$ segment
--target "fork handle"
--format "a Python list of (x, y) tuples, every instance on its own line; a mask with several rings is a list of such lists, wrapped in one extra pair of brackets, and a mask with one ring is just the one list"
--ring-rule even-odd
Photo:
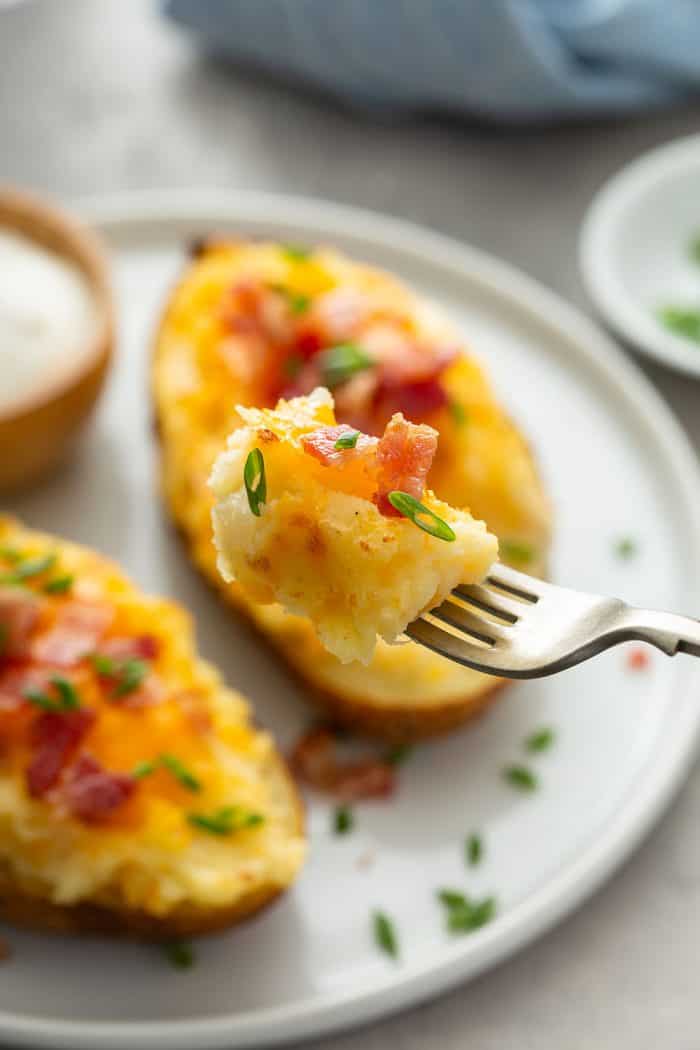
[(624, 611), (622, 618), (623, 631), (628, 638), (648, 642), (670, 656), (682, 652), (700, 657), (700, 621), (687, 617), (659, 611), (629, 608)]

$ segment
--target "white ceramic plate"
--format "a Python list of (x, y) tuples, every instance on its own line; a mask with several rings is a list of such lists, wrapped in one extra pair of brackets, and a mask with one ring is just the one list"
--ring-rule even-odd
[[(186, 973), (171, 971), (156, 948), (10, 933), (15, 953), (0, 979), (0, 1039), (35, 1046), (182, 1049), (258, 1046), (313, 1037), (415, 1004), (493, 965), (541, 933), (588, 896), (635, 846), (668, 801), (691, 760), (700, 711), (697, 665), (688, 658), (654, 658), (649, 671), (632, 673), (621, 649), (557, 678), (515, 686), (479, 725), (419, 749), (402, 769), (399, 795), (390, 802), (357, 806), (357, 830), (341, 840), (329, 834), (329, 804), (317, 798), (310, 807), (311, 858), (300, 882), (280, 904), (243, 928), (200, 942), (196, 967)], [(557, 580), (691, 613), (700, 592), (700, 491), (694, 458), (674, 420), (643, 378), (587, 321), (534, 282), (478, 252), (406, 224), (329, 204), (238, 194), (121, 198), (88, 209), (112, 242), (121, 321), (121, 351), (90, 440), (73, 466), (13, 506), (32, 524), (56, 530), (118, 557), (142, 585), (182, 598), (196, 615), (202, 651), (252, 697), (262, 718), (288, 743), (308, 716), (302, 697), (267, 651), (219, 602), (189, 566), (156, 501), (154, 444), (146, 385), (148, 345), (163, 297), (182, 264), (187, 238), (213, 227), (296, 242), (326, 240), (397, 272), (450, 310), (490, 371), (500, 394), (533, 441), (555, 503), (557, 528), (553, 567)], [(445, 933), (435, 890), (447, 886), (499, 897), (497, 920), (473, 935), (454, 938)], [(502, 781), (503, 764), (525, 758), (521, 741), (543, 723), (557, 728), (557, 746), (532, 762), (541, 776), (541, 790), (525, 798)], [(375, 950), (368, 919), (375, 907), (393, 916), (401, 939), (401, 960), (393, 962)], [(463, 860), (463, 838), (473, 829), (483, 833), (487, 853), (481, 866), (468, 871)], [(634, 535), (640, 547), (637, 557), (621, 562), (612, 548), (620, 535)]]
[(631, 163), (604, 185), (592, 202), (582, 226), (580, 244), (580, 265), (587, 289), (598, 310), (619, 335), (641, 351), (677, 369), (700, 377), (700, 345), (669, 330), (658, 318), (659, 309), (671, 304), (700, 309), (700, 259), (694, 259), (688, 245), (700, 235), (700, 134), (656, 148)]

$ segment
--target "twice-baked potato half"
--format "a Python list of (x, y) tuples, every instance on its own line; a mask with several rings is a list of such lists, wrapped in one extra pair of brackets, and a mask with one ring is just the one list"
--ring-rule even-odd
[(142, 595), (109, 560), (89, 550), (0, 518), (0, 918), (9, 922), (69, 932), (100, 931), (161, 939), (227, 927), (263, 906), (292, 883), (304, 858), (303, 822), (298, 794), (269, 736), (251, 726), (246, 701), (225, 687), (215, 668), (197, 658), (189, 617), (176, 603)]
[(156, 334), (152, 378), (161, 453), (163, 491), (171, 513), (185, 535), (193, 559), (229, 601), (245, 612), (308, 686), (309, 693), (334, 719), (370, 733), (398, 738), (420, 737), (446, 730), (481, 710), (500, 684), (498, 680), (459, 666), (413, 643), (394, 647), (380, 639), (369, 665), (344, 665), (322, 647), (309, 620), (251, 600), (236, 583), (225, 583), (217, 571), (211, 521), (213, 496), (206, 485), (213, 465), (229, 434), (244, 423), (235, 406), (273, 407), (279, 399), (308, 394), (319, 385), (332, 390), (338, 421), (367, 434), (381, 434), (395, 412), (439, 431), (439, 446), (426, 482), (438, 499), (468, 511), (498, 537), (502, 559), (535, 574), (545, 569), (550, 536), (550, 510), (534, 461), (523, 437), (501, 409), (479, 364), (464, 352), (459, 335), (440, 312), (388, 274), (353, 261), (330, 249), (212, 239), (201, 246), (170, 297)]
[(424, 488), (437, 445), (437, 432), (427, 425), (409, 423), (400, 412), (393, 416), (380, 439), (336, 421), (330, 392), (320, 387), (310, 395), (279, 402), (275, 409), (237, 408), (245, 425), (235, 429), (215, 463), (210, 483), (216, 500), (212, 518), (220, 572), (227, 582), (237, 581), (247, 596), (256, 602), (279, 602), (286, 611), (308, 617), (324, 647), (342, 662), (370, 663), (378, 637), (392, 644), (420, 614), (439, 605), (455, 586), (481, 581), (497, 557), (497, 539), (466, 511), (453, 509)]

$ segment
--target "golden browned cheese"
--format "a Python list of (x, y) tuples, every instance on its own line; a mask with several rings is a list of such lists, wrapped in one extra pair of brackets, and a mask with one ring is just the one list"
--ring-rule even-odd
[[(0, 663), (0, 815), (0, 917), (46, 929), (93, 930), (157, 937), (194, 933), (229, 925), (256, 910), (290, 885), (302, 864), (305, 848), (300, 799), (270, 736), (251, 725), (246, 700), (225, 686), (217, 670), (197, 657), (190, 618), (180, 606), (168, 600), (144, 596), (111, 561), (91, 551), (0, 517), (0, 563), (3, 581), (19, 566), (50, 556), (51, 567), (25, 581), (41, 611), (37, 636), (56, 627), (67, 607), (107, 610), (109, 626), (95, 653), (55, 673), (73, 684), (81, 706), (93, 720), (79, 748), (107, 772), (131, 780), (133, 793), (104, 820), (81, 818), (66, 803), (60, 786), (38, 796), (31, 791), (28, 773), (37, 748), (36, 723), (44, 709), (28, 703), (13, 706), (12, 683), (19, 667)], [(140, 662), (141, 680), (132, 693), (122, 696), (112, 686), (100, 645), (148, 639), (151, 655)], [(190, 818), (220, 813), (227, 807), (241, 817), (238, 829), (216, 835)], [(38, 655), (18, 670), (42, 671)], [(51, 590), (51, 580), (70, 581), (70, 587)]]
[[(241, 282), (260, 282), (313, 302), (339, 288), (355, 289), (371, 302), (373, 314), (394, 317), (423, 345), (460, 345), (460, 339), (442, 313), (391, 276), (324, 247), (301, 255), (274, 244), (214, 241), (187, 268), (166, 306), (155, 340), (152, 379), (161, 452), (163, 497), (183, 533), (194, 561), (232, 604), (244, 611), (308, 687), (310, 697), (341, 722), (378, 735), (409, 739), (447, 730), (478, 712), (501, 683), (450, 662), (413, 643), (395, 647), (380, 641), (370, 665), (342, 664), (323, 649), (309, 623), (273, 605), (259, 605), (244, 597), (235, 584), (224, 584), (217, 571), (211, 527), (212, 496), (206, 485), (213, 463), (230, 432), (241, 423), (235, 405), (270, 405), (267, 377), (255, 373), (242, 341), (232, 334), (230, 291)], [(465, 350), (440, 376), (449, 402), (422, 420), (439, 430), (438, 452), (427, 482), (437, 497), (482, 519), (499, 538), (502, 558), (531, 573), (544, 572), (550, 540), (550, 508), (528, 443), (499, 406), (481, 366)]]

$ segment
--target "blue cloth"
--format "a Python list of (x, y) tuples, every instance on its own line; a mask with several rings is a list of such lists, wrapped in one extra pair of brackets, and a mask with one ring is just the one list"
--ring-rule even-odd
[(621, 113), (673, 102), (700, 90), (700, 0), (164, 0), (169, 15), (198, 34), (206, 46), (241, 63), (302, 80), (326, 92), (363, 106), (397, 109), (465, 112), (488, 118), (522, 120)]

